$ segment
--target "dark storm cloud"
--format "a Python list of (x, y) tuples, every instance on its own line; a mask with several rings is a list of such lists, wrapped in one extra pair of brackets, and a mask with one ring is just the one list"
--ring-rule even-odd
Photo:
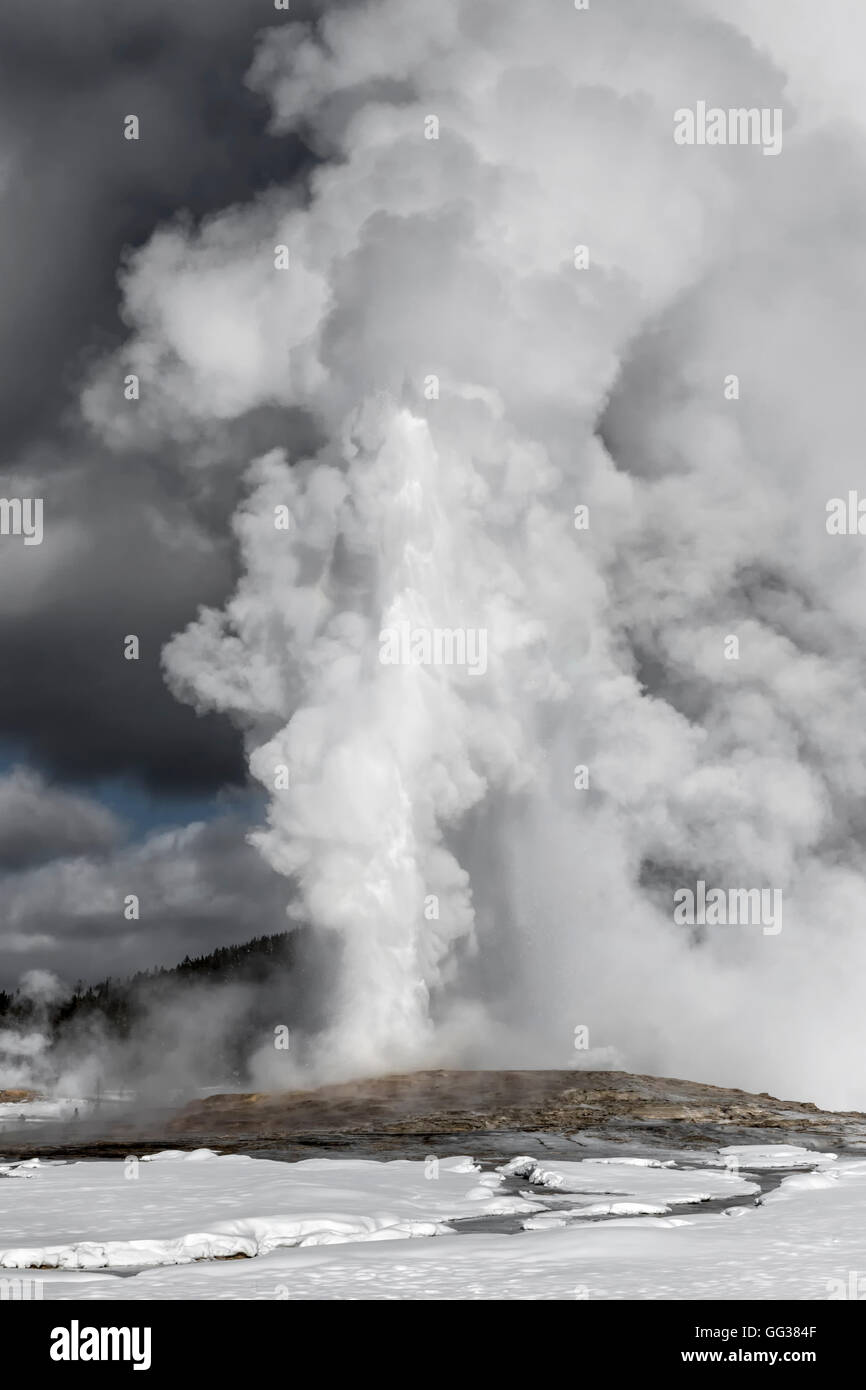
[(83, 796), (58, 788), (48, 788), (40, 776), (25, 768), (16, 768), (0, 779), (0, 870), (25, 868), (57, 857), (107, 851), (115, 846), (123, 837), (123, 826), (113, 812)]
[[(215, 948), (287, 929), (285, 881), (274, 875), (245, 840), (245, 827), (230, 815), (218, 820), (155, 833), (142, 843), (67, 857), (2, 877), (4, 915), (0, 931), (0, 988), (13, 986), (29, 969), (49, 969), (67, 982), (121, 976), (157, 965), (173, 965), (187, 954), (204, 954)], [(131, 893), (139, 897), (139, 919), (127, 920), (123, 906)], [(0, 795), (0, 836), (3, 828), (2, 799)], [(97, 816), (99, 808), (90, 807), (89, 815)]]
[[(202, 790), (243, 776), (237, 740), (217, 721), (202, 720), (167, 696), (160, 672), (159, 653), (165, 639), (204, 600), (221, 592), (231, 571), (228, 547), (195, 518), (196, 498), (170, 489), (143, 458), (126, 459), (123, 471), (114, 474), (101, 459), (75, 456), (69, 449), (65, 468), (44, 480), (46, 526), (42, 546), (26, 547), (10, 536), (0, 543), (0, 648), (0, 711), (4, 736), (24, 746), (31, 757), (61, 775), (81, 777), (126, 773), (151, 785)], [(124, 637), (139, 638), (139, 660), (124, 659)]]
[[(257, 29), (276, 20), (273, 9), (260, 0), (169, 5), (162, 0), (111, 4), (106, 0), (53, 0), (37, 6), (23, 0), (0, 8), (0, 106), (3, 128), (0, 150), (5, 168), (4, 234), (0, 248), (0, 282), (4, 297), (0, 399), (5, 425), (4, 449), (43, 430), (48, 417), (61, 410), (76, 382), (76, 364), (98, 334), (116, 334), (116, 270), (123, 246), (146, 239), (156, 222), (182, 206), (196, 216), (250, 194), (276, 177), (284, 178), (303, 157), (298, 144), (264, 137), (267, 109), (242, 83)], [(143, 130), (139, 142), (123, 140), (123, 117), (137, 113)]]
[[(62, 777), (124, 773), (159, 787), (201, 790), (244, 776), (239, 738), (222, 718), (199, 718), (167, 693), (159, 668), (159, 647), (206, 602), (218, 601), (230, 588), (232, 560), (227, 521), (236, 501), (235, 478), (261, 440), (265, 447), (294, 428), (289, 415), (242, 422), (212, 441), (217, 464), (206, 481), (192, 476), (172, 450), (116, 456), (84, 432), (77, 411), (78, 394), (91, 362), (127, 332), (118, 315), (118, 271), (125, 254), (180, 209), (192, 219), (302, 174), (311, 159), (298, 140), (267, 135), (268, 107), (243, 81), (259, 30), (287, 19), (269, 0), (121, 0), (7, 1), (0, 9), (0, 281), (4, 310), (0, 326), (0, 494), (44, 497), (46, 542), (21, 553), (19, 538), (0, 539), (0, 653), (0, 737)], [(122, 661), (122, 638), (129, 632), (140, 636), (142, 656), (136, 663)], [(139, 142), (123, 139), (123, 118), (134, 112), (142, 122)], [(302, 18), (312, 7), (295, 3), (290, 18)]]

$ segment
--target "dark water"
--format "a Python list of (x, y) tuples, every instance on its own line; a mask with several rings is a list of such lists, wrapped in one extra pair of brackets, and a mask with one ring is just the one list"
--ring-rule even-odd
[[(722, 1213), (735, 1207), (752, 1207), (760, 1205), (765, 1195), (779, 1186), (785, 1177), (804, 1171), (802, 1167), (774, 1169), (768, 1172), (753, 1172), (741, 1168), (739, 1176), (759, 1186), (760, 1192), (714, 1198), (698, 1203), (671, 1204), (668, 1215)], [(609, 1200), (636, 1200), (627, 1193), (586, 1193), (557, 1191), (554, 1195), (549, 1188), (529, 1183), (525, 1179), (509, 1178), (495, 1192), (527, 1196), (544, 1203), (545, 1211), (555, 1212), (560, 1208), (573, 1207), (583, 1194), (598, 1202)], [(526, 1214), (453, 1219), (448, 1223), (458, 1235), (482, 1234), (486, 1233), (515, 1234), (521, 1233)], [(619, 1214), (598, 1214), (568, 1218), (568, 1225), (577, 1227), (617, 1220), (630, 1219)], [(676, 1171), (696, 1171), (689, 1163), (674, 1163)], [(662, 1219), (661, 1215), (641, 1213), (643, 1219)], [(486, 1168), (494, 1168), (495, 1164), (482, 1164)], [(617, 1157), (615, 1153), (598, 1157)]]
[[(243, 1150), (251, 1156), (291, 1162), (304, 1158), (415, 1159), (461, 1155), (471, 1156), (483, 1171), (493, 1171), (513, 1157), (526, 1155), (540, 1161), (636, 1157), (672, 1160), (677, 1171), (702, 1171), (701, 1157), (709, 1158), (718, 1148), (735, 1144), (799, 1144), (815, 1153), (829, 1151), (831, 1146), (810, 1136), (794, 1136), (773, 1131), (735, 1130), (719, 1127), (714, 1143), (695, 1143), (696, 1135), (653, 1135), (648, 1143), (646, 1134), (638, 1127), (623, 1134), (619, 1143), (583, 1134), (483, 1131), (469, 1134), (316, 1136), (290, 1147), (252, 1146)], [(754, 1172), (743, 1166), (739, 1176), (758, 1186), (759, 1192), (714, 1198), (698, 1203), (671, 1205), (670, 1215), (721, 1213), (735, 1207), (755, 1207), (788, 1176), (808, 1170), (805, 1165)], [(525, 1178), (510, 1176), (495, 1191), (500, 1194), (526, 1195), (549, 1211), (576, 1205), (584, 1194), (595, 1201), (629, 1199), (629, 1194), (564, 1192), (528, 1182)], [(457, 1235), (486, 1233), (521, 1234), (527, 1214), (454, 1218), (447, 1223)], [(583, 1225), (629, 1218), (607, 1214), (571, 1218), (568, 1224)], [(840, 1157), (863, 1157), (863, 1150), (842, 1144), (831, 1149)], [(683, 1159), (683, 1148), (694, 1152), (694, 1158)]]

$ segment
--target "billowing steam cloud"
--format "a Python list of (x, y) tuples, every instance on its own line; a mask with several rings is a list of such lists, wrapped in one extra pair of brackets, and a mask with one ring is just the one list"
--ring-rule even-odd
[[(861, 979), (866, 968), (864, 578), (862, 538), (828, 536), (824, 505), (862, 480), (864, 133), (774, 38), (764, 5), (755, 43), (720, 17), (730, 7), (623, 0), (382, 0), (332, 13), (316, 29), (285, 25), (265, 33), (248, 81), (273, 102), (275, 133), (300, 132), (322, 158), (306, 194), (279, 190), (195, 228), (166, 227), (134, 258), (126, 275), (126, 312), (134, 333), (118, 361), (89, 390), (88, 415), (119, 446), (147, 431), (188, 440), (201, 468), (204, 438), (219, 424), (261, 407), (298, 407), (314, 419), (323, 446), (312, 458), (271, 453), (250, 466), (248, 495), (234, 522), (244, 572), (225, 611), (206, 610), (165, 651), (174, 691), (201, 707), (229, 711), (246, 730), (252, 773), (271, 794), (268, 822), (255, 843), (276, 871), (291, 880), (292, 912), (343, 940), (342, 984), (331, 1001), (331, 1028), (309, 1043), (307, 1075), (343, 1076), (422, 1063), (568, 1066), (576, 1027), (588, 1026), (592, 1057), (615, 1055), (623, 1066), (791, 1093), (832, 1104), (866, 1102)], [(785, 143), (778, 159), (750, 147), (679, 147), (672, 138), (674, 111), (700, 103), (782, 110)], [(784, 929), (675, 926), (672, 893), (699, 880), (725, 888), (781, 889)], [(380, 633), (458, 632), (487, 635), (486, 662), (385, 664)], [(116, 406), (120, 370), (140, 374), (143, 398), (133, 410)], [(575, 527), (575, 508), (588, 507), (589, 527)], [(776, 6), (780, 24), (803, 6)]]

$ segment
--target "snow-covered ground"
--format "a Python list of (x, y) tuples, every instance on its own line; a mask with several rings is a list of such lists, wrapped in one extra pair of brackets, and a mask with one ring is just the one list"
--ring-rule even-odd
[(92, 1109), (92, 1102), (82, 1099), (46, 1099), (5, 1102), (0, 1103), (0, 1131), (5, 1123), (38, 1122), (60, 1119), (68, 1120), (74, 1117), (76, 1112), (82, 1117)]
[[(563, 1299), (828, 1299), (866, 1290), (866, 1159), (842, 1159), (781, 1145), (721, 1150), (694, 1162), (595, 1158), (574, 1162), (513, 1160), (485, 1173), (468, 1157), (388, 1162), (320, 1158), (292, 1164), (198, 1151), (101, 1162), (0, 1164), (0, 1261), (5, 1279), (37, 1280), (44, 1299)], [(516, 1234), (459, 1234), (460, 1219), (507, 1215), (524, 1228)], [(755, 1205), (757, 1172), (801, 1167)], [(700, 1202), (733, 1202), (725, 1210), (700, 1211)]]

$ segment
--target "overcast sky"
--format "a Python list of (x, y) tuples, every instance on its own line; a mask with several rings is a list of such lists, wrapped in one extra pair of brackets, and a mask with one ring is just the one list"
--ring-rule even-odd
[[(86, 977), (162, 962), (262, 931), (283, 930), (285, 890), (243, 841), (258, 806), (244, 803), (242, 819), (219, 820), (244, 792), (246, 773), (239, 732), (221, 715), (200, 715), (168, 693), (160, 668), (160, 647), (206, 603), (220, 602), (231, 586), (234, 565), (229, 524), (247, 454), (287, 434), (278, 410), (226, 426), (211, 443), (224, 462), (202, 478), (180, 464), (164, 441), (117, 457), (81, 421), (78, 400), (92, 363), (125, 338), (117, 276), (124, 257), (179, 211), (194, 219), (303, 174), (313, 157), (297, 138), (267, 135), (268, 105), (244, 84), (259, 29), (277, 21), (271, 0), (45, 0), (7, 0), (0, 13), (0, 285), (4, 310), (0, 322), (0, 494), (44, 498), (45, 534), (40, 547), (6, 536), (0, 542), (0, 861), (4, 910), (0, 939), (0, 985), (34, 965)], [(135, 891), (142, 899), (141, 925), (123, 922), (122, 898)], [(176, 842), (168, 828), (216, 818), (217, 822)], [(137, 143), (123, 139), (124, 116), (138, 114), (143, 136)], [(137, 634), (142, 649), (138, 662), (123, 660), (123, 637)], [(163, 828), (167, 838), (144, 844), (147, 832)], [(303, 18), (304, 5), (295, 0), (292, 18)]]
[[(45, 499), (43, 543), (0, 535), (0, 981), (41, 966), (70, 979), (125, 971), (285, 926), (287, 908), (343, 951), (326, 1033), (313, 1048), (320, 1076), (419, 1064), (568, 1065), (576, 1026), (588, 1026), (597, 1056), (632, 1069), (864, 1104), (861, 1023), (866, 947), (866, 541), (829, 529), (827, 507), (863, 485), (862, 363), (866, 354), (866, 107), (861, 76), (866, 10), (854, 0), (658, 0), (368, 0), (279, 10), (268, 0), (6, 0), (0, 13), (0, 326), (3, 495)], [(672, 894), (697, 882), (782, 895), (783, 928), (685, 929), (673, 919)], [(403, 623), (486, 634), (484, 671), (380, 661), (380, 631)], [(141, 400), (123, 399), (127, 374), (140, 377)], [(140, 921), (122, 915), (129, 894), (140, 898)]]

